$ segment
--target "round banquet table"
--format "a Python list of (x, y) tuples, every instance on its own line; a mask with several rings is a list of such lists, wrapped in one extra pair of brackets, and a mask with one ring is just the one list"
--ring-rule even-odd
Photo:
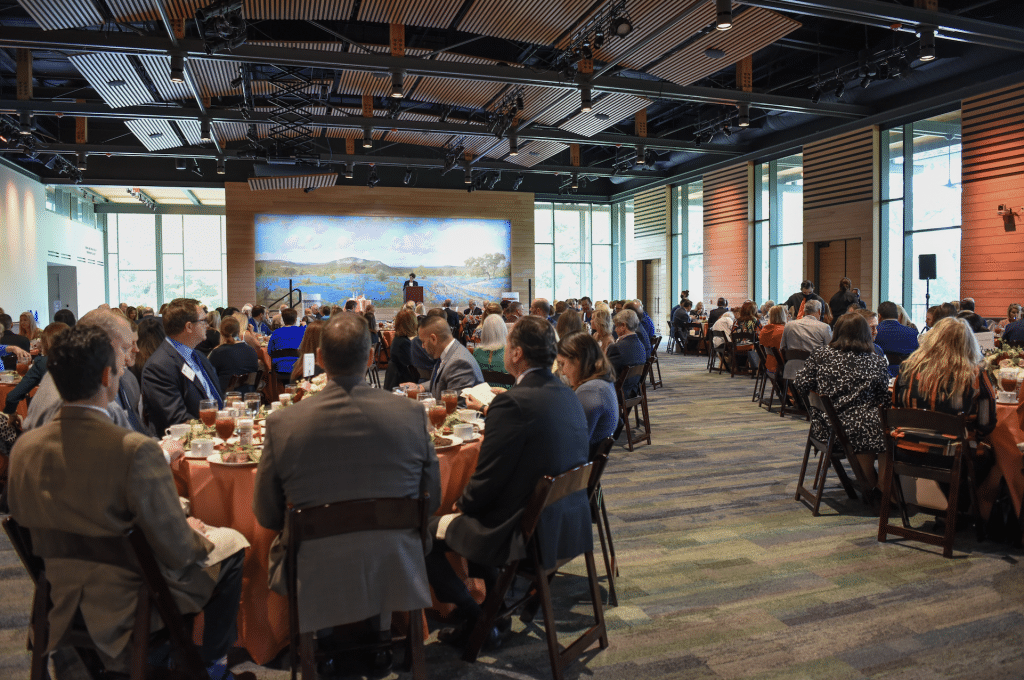
[[(17, 387), (18, 383), (0, 383), (0, 409), (5, 403), (8, 395)], [(23, 418), (27, 417), (28, 400), (24, 399), (19, 402), (16, 413)], [(29, 398), (35, 395), (39, 387), (35, 387), (29, 393)]]
[(997, 404), (997, 424), (988, 439), (994, 450), (997, 464), (983, 486), (993, 489), (992, 484), (998, 485), (999, 478), (993, 479), (993, 475), (1000, 475), (1006, 482), (1014, 508), (1019, 518), (1024, 500), (1024, 455), (1017, 445), (1024, 442), (1024, 400), (1019, 404)]
[[(288, 645), (288, 615), (286, 598), (270, 590), (268, 582), (270, 546), (278, 533), (261, 527), (252, 512), (256, 466), (228, 466), (213, 464), (206, 461), (181, 458), (171, 464), (172, 471), (179, 494), (190, 499), (191, 514), (210, 526), (229, 526), (243, 534), (252, 546), (246, 551), (236, 647), (243, 647), (257, 664), (266, 664)], [(482, 439), (438, 454), (442, 499), (438, 514), (448, 513), (475, 471)], [(482, 582), (468, 577), (467, 565), (459, 556), (451, 554), (452, 563), (478, 601), (482, 601), (484, 595)], [(440, 604), (435, 599), (433, 607), (443, 616), (449, 614), (454, 607)]]

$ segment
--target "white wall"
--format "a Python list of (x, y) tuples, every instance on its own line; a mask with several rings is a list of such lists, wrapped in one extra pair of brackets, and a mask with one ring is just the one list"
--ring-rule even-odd
[(0, 288), (0, 305), (16, 322), (20, 313), (27, 310), (38, 311), (41, 326), (49, 323), (53, 310), (47, 309), (48, 292), (47, 263), (75, 266), (77, 270), (78, 309), (81, 314), (105, 302), (105, 283), (103, 234), (94, 228), (80, 224), (45, 210), (45, 186), (4, 166), (0, 166)]

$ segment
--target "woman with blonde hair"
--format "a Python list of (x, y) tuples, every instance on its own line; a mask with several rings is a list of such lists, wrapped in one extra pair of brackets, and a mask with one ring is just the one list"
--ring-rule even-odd
[(610, 312), (606, 309), (597, 309), (594, 313), (591, 320), (592, 335), (599, 345), (602, 351), (606, 352), (610, 346), (615, 340), (612, 331), (612, 321)]
[[(294, 363), (290, 378), (293, 383), (297, 382), (303, 378), (304, 367), (304, 363), (302, 359), (305, 354), (315, 354), (320, 345), (320, 341), (324, 324), (321, 320), (317, 320), (306, 325), (302, 340), (298, 349), (299, 355), (299, 359)], [(323, 373), (324, 369), (314, 362), (314, 371), (313, 376)]]
[(480, 333), (481, 339), (480, 343), (473, 351), (473, 355), (482, 371), (506, 372), (504, 361), (504, 354), (507, 332), (507, 327), (500, 314), (489, 314), (481, 325)]
[(30, 341), (35, 341), (40, 338), (41, 332), (36, 323), (33, 314), (27, 311), (21, 314), (19, 318), (19, 330), (18, 334), (26, 338)]
[(900, 305), (896, 305), (898, 315), (897, 319), (900, 324), (907, 327), (917, 330), (916, 326), (911, 320), (905, 309)]

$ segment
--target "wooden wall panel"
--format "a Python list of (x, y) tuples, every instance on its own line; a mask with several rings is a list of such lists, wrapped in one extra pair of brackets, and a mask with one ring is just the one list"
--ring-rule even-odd
[(976, 298), (976, 312), (985, 317), (1004, 318), (1009, 303), (1021, 301), (1021, 290), (1024, 286), (1024, 216), (1016, 217), (1013, 231), (1008, 231), (996, 210), (1001, 203), (1024, 214), (1024, 114), (1024, 82), (1013, 86), (962, 101), (962, 135), (963, 161), (962, 188), (961, 296)]
[(635, 271), (627, 272), (627, 276), (636, 277), (638, 296), (641, 289), (641, 261), (653, 261), (653, 269), (649, 269), (648, 279), (650, 291), (647, 300), (645, 300), (646, 310), (662, 333), (667, 325), (662, 317), (666, 316), (671, 304), (666, 305), (670, 295), (669, 278), (670, 229), (669, 224), (671, 212), (671, 191), (669, 187), (660, 187), (637, 194), (634, 200), (634, 249), (637, 266)]
[[(229, 305), (240, 306), (255, 299), (255, 244), (254, 219), (257, 214), (266, 213), (293, 215), (340, 215), (502, 219), (511, 221), (511, 286), (525, 301), (528, 278), (534, 278), (535, 255), (534, 244), (534, 194), (522, 192), (474, 192), (428, 189), (351, 187), (339, 186), (321, 189), (308, 195), (301, 190), (251, 191), (246, 183), (225, 183), (226, 211), (227, 279)], [(472, 243), (452, 246), (472, 250)]]
[(752, 164), (744, 163), (704, 176), (704, 286), (705, 302), (725, 296), (733, 306), (751, 296), (750, 235), (751, 228), (750, 195)]
[[(814, 279), (814, 243), (839, 243), (851, 239), (860, 239), (860, 252), (857, 258), (847, 258), (848, 263), (859, 262), (859, 269), (846, 271), (855, 286), (861, 289), (861, 297), (873, 309), (877, 308), (878, 270), (877, 240), (878, 222), (878, 151), (879, 129), (873, 126), (805, 146), (804, 151), (804, 210), (805, 278)], [(816, 291), (827, 300), (838, 290), (838, 276), (822, 262), (820, 266), (821, 280), (816, 282)]]

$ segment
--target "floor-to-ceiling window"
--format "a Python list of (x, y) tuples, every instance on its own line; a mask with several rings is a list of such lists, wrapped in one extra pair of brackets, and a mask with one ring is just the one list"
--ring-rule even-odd
[(799, 290), (803, 275), (803, 176), (802, 153), (756, 165), (754, 175), (754, 242), (753, 247), (754, 299), (759, 302), (771, 299), (777, 302)]
[(612, 223), (613, 239), (612, 252), (614, 271), (611, 296), (617, 299), (633, 299), (636, 295), (636, 264), (633, 240), (634, 218), (634, 202), (632, 198), (616, 203), (612, 207)]
[(587, 295), (594, 299), (610, 299), (613, 274), (612, 243), (612, 206), (585, 204), (555, 204), (538, 202), (535, 206), (535, 289), (534, 296), (560, 300)]
[(179, 296), (197, 299), (212, 308), (226, 305), (226, 257), (224, 216), (201, 215), (109, 214), (107, 221), (107, 243), (108, 301), (112, 306), (124, 302), (134, 306), (143, 305), (157, 307)]
[(688, 289), (691, 300), (698, 301), (703, 299), (703, 278), (704, 268), (703, 245), (703, 182), (699, 180), (688, 184), (672, 187), (672, 259), (674, 270), (672, 278), (671, 300), (673, 305), (677, 304), (681, 292)]
[[(961, 201), (961, 161), (960, 112), (956, 111), (881, 132), (880, 144), (881, 181), (880, 248), (881, 300), (892, 300), (902, 305), (917, 325), (923, 326), (928, 306), (960, 298)], [(919, 278), (919, 255), (936, 255), (937, 278), (927, 283)]]

